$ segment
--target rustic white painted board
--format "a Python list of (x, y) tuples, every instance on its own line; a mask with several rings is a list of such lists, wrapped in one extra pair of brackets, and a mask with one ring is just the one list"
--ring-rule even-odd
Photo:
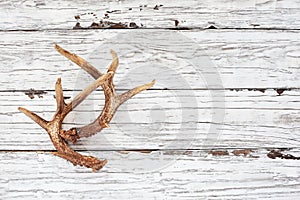
[[(297, 199), (300, 194), (300, 185), (299, 181), (300, 171), (300, 160), (291, 160), (271, 159), (266, 156), (268, 151), (262, 150), (253, 153), (257, 158), (252, 158), (240, 156), (213, 156), (204, 151), (156, 151), (149, 154), (133, 152), (126, 154), (118, 152), (108, 151), (88, 152), (89, 154), (109, 159), (103, 170), (96, 173), (81, 167), (75, 167), (63, 160), (48, 153), (38, 152), (32, 152), (0, 153), (0, 165), (1, 169), (0, 178), (1, 199), (97, 199), (225, 199)], [(300, 156), (299, 150), (293, 150), (289, 153)]]
[[(192, 199), (297, 199), (300, 193), (300, 160), (272, 160), (266, 155), (273, 148), (293, 148), (287, 152), (299, 157), (300, 105), (299, 95), (300, 39), (299, 29), (300, 1), (252, 0), (244, 2), (233, 0), (148, 1), (144, 0), (104, 1), (0, 1), (0, 169), (0, 199)], [(87, 74), (58, 54), (52, 47), (56, 43), (81, 55), (103, 71), (111, 60), (109, 49), (115, 49), (120, 56), (120, 67), (115, 77), (117, 90), (123, 91), (156, 78), (157, 82), (153, 88), (140, 94), (120, 107), (109, 128), (96, 136), (82, 140), (73, 147), (82, 153), (108, 159), (108, 164), (101, 171), (94, 173), (89, 169), (74, 166), (62, 159), (49, 154), (54, 149), (46, 133), (29, 119), (17, 110), (17, 106), (23, 106), (49, 119), (55, 110), (54, 83), (58, 77), (62, 77), (66, 97), (72, 97), (93, 80)], [(71, 30), (76, 22), (74, 15), (90, 12), (96, 13), (100, 19), (106, 11), (110, 11), (109, 20), (114, 21), (143, 23), (145, 29), (107, 30)], [(96, 118), (94, 111), (99, 113), (103, 104), (103, 95), (99, 90), (67, 117), (65, 128), (84, 124)], [(231, 152), (235, 149), (254, 149), (253, 156), (212, 156), (207, 152), (213, 148)], [(47, 94), (31, 99), (24, 94), (30, 88), (45, 90)], [(92, 16), (83, 15), (80, 20), (82, 26), (87, 27), (95, 20)], [(179, 21), (179, 28), (193, 29), (186, 31), (166, 31), (175, 27), (174, 19)], [(292, 89), (279, 96), (281, 88)], [(160, 9), (154, 10), (154, 5), (161, 5)], [(219, 30), (201, 30), (211, 27)], [(241, 91), (233, 91), (229, 89), (244, 89)]]
[[(298, 147), (300, 135), (299, 109), (300, 105), (299, 96), (299, 90), (285, 91), (280, 97), (275, 90), (267, 90), (263, 93), (259, 91), (225, 91), (217, 96), (213, 96), (209, 91), (161, 90), (148, 90), (138, 95), (121, 106), (113, 120), (110, 128), (93, 137), (82, 140), (75, 148), (95, 150), (102, 149), (132, 149), (148, 148), (152, 149), (167, 148), (190, 148), (194, 149), (216, 147), (246, 147), (250, 148), (271, 147)], [(0, 98), (1, 111), (0, 138), (1, 150), (31, 150), (54, 149), (46, 133), (26, 116), (17, 110), (18, 106), (22, 106), (40, 114), (46, 119), (50, 119), (55, 110), (54, 92), (49, 92), (40, 98), (31, 99), (22, 92), (2, 92)], [(94, 120), (101, 111), (104, 101), (103, 92), (95, 92), (66, 118), (66, 129), (75, 126), (80, 126)], [(71, 97), (79, 92), (66, 92), (64, 96)], [(218, 127), (218, 131), (209, 129), (214, 126)], [(223, 118), (218, 119), (214, 113), (220, 117), (224, 113)], [(180, 143), (186, 139), (186, 143)], [(209, 135), (213, 137), (208, 139)]]
[[(278, 0), (251, 0), (247, 1), (231, 0), (214, 0), (210, 1), (204, 0), (171, 1), (167, 0), (158, 0), (152, 1), (148, 0), (104, 1), (51, 1), (47, 0), (31, 1), (18, 1), (4, 1), (0, 2), (0, 26), (2, 30), (34, 30), (57, 29), (72, 29), (76, 22), (74, 16), (79, 14), (92, 12), (98, 14), (98, 22), (102, 16), (103, 18), (106, 11), (118, 11), (110, 14), (109, 20), (117, 22), (129, 22), (133, 21), (139, 25), (142, 24), (147, 28), (175, 28), (174, 19), (179, 21), (179, 27), (200, 28), (209, 28), (213, 23), (216, 28), (257, 28), (296, 29), (300, 28), (299, 16), (300, 12), (299, 8), (300, 2), (291, 0), (280, 1)], [(90, 17), (83, 16), (81, 22), (84, 27), (91, 25), (95, 18), (91, 14)], [(158, 10), (152, 9), (157, 5), (164, 5)]]
[[(300, 88), (299, 60), (300, 56), (300, 34), (296, 31), (236, 31), (230, 30), (214, 31), (210, 30), (204, 31), (188, 31), (174, 32), (158, 30), (92, 30), (88, 31), (56, 31), (34, 32), (0, 32), (0, 48), (1, 52), (0, 59), (0, 72), (1, 78), (0, 90), (23, 90), (32, 88), (39, 89), (54, 90), (54, 84), (57, 78), (61, 76), (63, 81), (63, 88), (69, 90), (82, 89), (94, 79), (56, 52), (52, 45), (56, 43), (73, 52), (77, 53), (88, 60), (103, 72), (112, 59), (108, 49), (113, 49), (120, 54), (120, 66), (115, 77), (116, 86), (120, 89), (130, 88), (154, 79), (158, 80), (154, 88), (185, 89), (242, 88)], [(213, 80), (219, 77), (221, 81)], [(176, 42), (178, 38), (182, 40)]]

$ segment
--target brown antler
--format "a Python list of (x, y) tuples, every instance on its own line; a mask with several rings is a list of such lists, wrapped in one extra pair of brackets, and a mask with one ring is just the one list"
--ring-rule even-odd
[(25, 114), (47, 131), (53, 144), (57, 151), (52, 154), (63, 158), (69, 161), (75, 165), (79, 165), (83, 166), (97, 170), (101, 169), (107, 162), (106, 160), (100, 160), (94, 157), (90, 156), (85, 156), (80, 154), (72, 149), (59, 134), (66, 132), (62, 128), (62, 123), (67, 114), (74, 108), (80, 104), (89, 94), (100, 86), (106, 83), (107, 79), (109, 79), (113, 76), (113, 72), (108, 72), (108, 73), (99, 77), (94, 83), (89, 86), (75, 97), (70, 103), (66, 104), (63, 97), (63, 92), (60, 78), (57, 80), (55, 88), (56, 94), (57, 109), (52, 120), (51, 121), (47, 121), (36, 114), (24, 108), (20, 107), (19, 106), (19, 110)]
[[(105, 83), (101, 85), (103, 89), (105, 97), (105, 104), (103, 109), (101, 113), (97, 119), (91, 123), (85, 126), (78, 128), (73, 128), (65, 132), (61, 132), (61, 136), (65, 138), (65, 139), (74, 143), (81, 137), (88, 137), (93, 135), (99, 132), (104, 128), (109, 127), (108, 123), (109, 124), (113, 117), (119, 106), (127, 100), (140, 92), (145, 90), (153, 86), (155, 82), (155, 80), (149, 83), (139, 86), (128, 91), (122, 94), (117, 94), (114, 88), (113, 79), (114, 73)], [(102, 73), (98, 71), (95, 67), (82, 58), (73, 53), (71, 53), (57, 45), (55, 45), (56, 50), (61, 54), (79, 66), (92, 76), (92, 77), (96, 79), (100, 77)], [(113, 60), (107, 71), (108, 73), (111, 72), (115, 73), (117, 69), (119, 62), (117, 54), (111, 49), (111, 55), (112, 53)]]

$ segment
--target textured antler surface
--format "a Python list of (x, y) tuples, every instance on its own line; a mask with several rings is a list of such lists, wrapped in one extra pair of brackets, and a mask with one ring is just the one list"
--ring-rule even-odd
[[(113, 82), (114, 73), (105, 83), (101, 85), (103, 89), (105, 97), (105, 104), (103, 109), (101, 113), (97, 119), (91, 123), (85, 126), (78, 128), (73, 128), (63, 133), (65, 138), (70, 141), (75, 142), (82, 137), (88, 137), (93, 135), (99, 132), (104, 128), (110, 127), (108, 126), (118, 108), (124, 102), (140, 92), (148, 89), (154, 85), (155, 81), (136, 87), (122, 94), (116, 94)], [(79, 66), (92, 76), (92, 77), (96, 79), (100, 77), (103, 74), (100, 72), (93, 66), (88, 62), (82, 58), (73, 53), (71, 53), (57, 45), (55, 45), (56, 50), (61, 54)], [(113, 60), (107, 71), (108, 73), (111, 72), (115, 73), (118, 67), (119, 61), (117, 54), (111, 49), (111, 55), (112, 53)]]
[[(113, 81), (114, 74), (117, 69), (119, 62), (117, 54), (113, 51), (111, 51), (113, 58), (113, 60), (107, 71), (104, 75), (93, 66), (82, 58), (61, 48), (57, 45), (55, 45), (57, 51), (78, 65), (91, 75), (96, 81), (76, 96), (70, 103), (66, 104), (64, 100), (62, 87), (60, 77), (57, 81), (55, 87), (57, 108), (52, 120), (48, 121), (42, 118), (38, 115), (24, 108), (19, 107), (19, 110), (25, 114), (47, 131), (53, 144), (57, 151), (52, 154), (63, 158), (69, 161), (75, 165), (79, 165), (98, 170), (102, 168), (107, 162), (106, 160), (100, 160), (97, 158), (80, 154), (71, 148), (66, 141), (74, 143), (81, 137), (88, 137), (93, 135), (105, 128), (109, 127), (109, 124), (113, 117), (119, 106), (127, 100), (140, 92), (154, 86), (155, 81), (136, 87), (122, 94), (117, 94), (115, 91)], [(62, 129), (62, 124), (64, 119), (67, 115), (70, 112), (84, 100), (92, 91), (96, 90), (100, 85), (103, 89), (105, 97), (105, 105), (99, 117), (93, 122), (85, 126), (78, 128), (72, 128), (66, 131)]]
[(62, 128), (62, 123), (64, 119), (69, 112), (83, 101), (88, 95), (102, 84), (103, 85), (108, 79), (112, 77), (113, 72), (108, 72), (108, 73), (98, 78), (94, 83), (89, 86), (75, 97), (70, 103), (66, 104), (63, 97), (63, 92), (60, 78), (57, 80), (55, 88), (56, 94), (57, 109), (52, 120), (51, 121), (47, 121), (36, 114), (24, 108), (20, 107), (19, 106), (19, 110), (29, 117), (47, 131), (53, 144), (57, 151), (57, 152), (52, 153), (69, 161), (75, 165), (79, 165), (83, 166), (97, 170), (101, 169), (106, 163), (106, 160), (100, 160), (94, 157), (90, 156), (86, 156), (82, 155), (75, 151), (69, 146), (60, 134), (65, 131)]

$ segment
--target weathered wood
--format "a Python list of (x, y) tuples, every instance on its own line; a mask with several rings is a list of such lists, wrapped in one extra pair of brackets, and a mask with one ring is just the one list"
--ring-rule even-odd
[[(36, 1), (15, 1), (0, 1), (0, 172), (0, 199), (186, 199), (298, 199), (300, 194), (300, 160), (271, 159), (266, 155), (274, 148), (294, 148), (284, 152), (299, 157), (300, 127), (299, 71), (300, 45), (300, 1), (254, 0), (250, 1), (226, 0), (151, 1), (147, 0), (57, 1), (42, 0)], [(103, 71), (112, 59), (108, 51), (113, 48), (120, 56), (120, 67), (116, 76), (116, 89), (123, 91), (156, 78), (157, 82), (154, 89), (143, 92), (120, 107), (109, 128), (94, 137), (84, 139), (72, 147), (84, 154), (95, 156), (101, 159), (108, 159), (108, 163), (102, 171), (93, 174), (89, 169), (78, 167), (50, 154), (53, 147), (47, 133), (19, 112), (16, 107), (23, 106), (36, 112), (48, 120), (55, 110), (54, 83), (61, 76), (65, 97), (72, 97), (94, 80), (57, 53), (53, 47), (55, 43), (85, 58)], [(138, 26), (142, 23), (144, 29), (108, 30), (71, 30), (76, 23), (75, 15), (91, 12), (96, 13), (100, 19), (109, 10), (109, 20), (116, 22), (135, 22)], [(104, 103), (103, 94), (98, 91), (77, 108), (65, 121), (66, 128), (87, 123), (96, 118)], [(80, 25), (87, 28), (95, 20), (91, 15), (81, 15)], [(193, 30), (169, 32), (165, 29), (175, 28), (175, 20), (179, 20), (178, 28)], [(254, 150), (248, 156), (233, 155)], [(36, 93), (30, 87), (40, 91)], [(209, 152), (213, 148), (219, 151)], [(158, 4), (158, 10), (153, 9)]]
[[(57, 29), (71, 29), (76, 24), (75, 15), (92, 12), (97, 14), (99, 18), (103, 17), (107, 11), (111, 11), (109, 20), (117, 22), (134, 22), (147, 28), (175, 28), (175, 20), (179, 20), (179, 27), (198, 28), (206, 28), (210, 27), (221, 28), (259, 28), (296, 29), (300, 29), (300, 23), (298, 19), (300, 13), (299, 6), (299, 1), (288, 0), (284, 1), (270, 0), (252, 0), (248, 1), (230, 0), (219, 0), (205, 1), (201, 0), (175, 1), (162, 0), (156, 1), (144, 0), (108, 1), (110, 0), (98, 1), (54, 1), (44, 0), (40, 1), (12, 1), (0, 3), (0, 30), (34, 30)], [(82, 15), (81, 24), (86, 27), (91, 25), (95, 18), (91, 15), (88, 17)], [(157, 10), (153, 10), (156, 5), (164, 5)]]
[[(111, 61), (109, 49), (113, 48), (120, 56), (120, 66), (115, 79), (117, 89), (130, 88), (156, 78), (157, 82), (154, 88), (185, 89), (242, 88), (300, 88), (299, 64), (300, 50), (300, 33), (292, 31), (233, 31), (229, 30), (217, 31), (194, 31), (172, 32), (160, 32), (160, 30), (110, 30), (104, 31), (94, 30), (92, 31), (74, 31), (18, 32), (0, 33), (1, 66), (0, 70), (1, 76), (0, 90), (22, 90), (30, 88), (52, 90), (57, 77), (61, 76), (64, 90), (82, 89), (92, 81), (91, 77), (56, 52), (53, 47), (54, 43), (58, 43), (65, 48), (82, 56), (103, 71)], [(213, 80), (219, 76), (222, 82)], [(168, 36), (173, 37), (169, 41)], [(199, 60), (191, 60), (195, 57)], [(143, 75), (147, 72), (147, 78)]]
[[(48, 199), (52, 198), (75, 199), (96, 199), (100, 198), (109, 199), (224, 199), (297, 199), (300, 194), (299, 188), (300, 164), (299, 160), (293, 160), (271, 159), (267, 157), (268, 151), (262, 150), (250, 153), (260, 158), (255, 158), (233, 155), (229, 149), (230, 156), (210, 156), (207, 151), (157, 151), (149, 153), (100, 151), (96, 152), (89, 152), (89, 154), (109, 159), (108, 164), (99, 172), (95, 173), (88, 169), (73, 166), (69, 163), (48, 153), (36, 152), (4, 152), (0, 153), (0, 163), (1, 199)], [(286, 153), (300, 156), (299, 148)]]
[[(194, 149), (215, 147), (234, 147), (238, 148), (245, 147), (251, 148), (268, 147), (297, 147), (299, 143), (299, 111), (300, 103), (298, 90), (285, 91), (280, 97), (274, 89), (263, 92), (243, 90), (238, 92), (234, 91), (224, 91), (224, 98), (220, 92), (218, 96), (214, 96), (208, 91), (197, 90), (193, 91), (181, 90), (148, 90), (138, 95), (121, 106), (113, 119), (109, 129), (104, 129), (102, 133), (90, 138), (84, 139), (73, 148), (78, 149), (102, 150), (107, 149), (131, 149), (148, 148), (152, 149), (169, 148), (190, 148)], [(17, 110), (18, 105), (36, 112), (46, 119), (50, 119), (55, 108), (54, 92), (49, 91), (40, 98), (31, 99), (22, 92), (2, 92), (0, 96), (1, 113), (0, 118), (0, 145), (2, 150), (27, 149), (42, 150), (53, 149), (47, 134), (38, 126)], [(103, 107), (104, 101), (103, 94), (99, 91), (89, 97), (67, 117), (65, 127), (70, 128), (75, 125), (80, 126), (94, 120)], [(79, 92), (65, 92), (65, 97), (73, 97)], [(215, 116), (222, 116), (222, 111), (224, 111), (224, 122)], [(220, 132), (210, 130), (211, 126), (219, 128)], [(209, 131), (212, 137), (208, 135)]]

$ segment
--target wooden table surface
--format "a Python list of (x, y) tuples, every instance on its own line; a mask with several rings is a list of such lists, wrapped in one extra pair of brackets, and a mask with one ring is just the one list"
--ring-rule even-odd
[[(252, 0), (244, 2), (236, 0), (204, 0), (168, 1), (129, 0), (73, 1), (26, 0), (22, 1), (0, 1), (0, 128), (0, 199), (297, 199), (300, 194), (300, 113), (300, 0)], [(96, 156), (109, 162), (98, 172), (76, 166), (50, 153), (55, 150), (46, 132), (17, 110), (19, 106), (26, 107), (49, 120), (55, 110), (54, 85), (57, 78), (61, 76), (66, 99), (72, 98), (93, 80), (78, 67), (57, 53), (54, 48), (55, 43), (89, 60), (103, 72), (112, 59), (108, 51), (113, 48), (120, 56), (120, 65), (115, 78), (115, 84), (118, 91), (123, 91), (156, 78), (156, 85), (133, 98), (120, 107), (109, 128), (90, 138), (84, 138), (72, 147), (83, 154)], [(95, 92), (66, 118), (64, 127), (80, 126), (93, 120), (102, 109), (104, 101), (103, 92), (99, 90)], [(109, 17), (106, 21), (135, 23), (142, 28), (100, 29), (86, 28), (103, 18), (106, 12)], [(82, 29), (74, 29), (77, 14)], [(31, 88), (42, 94), (27, 95)]]

